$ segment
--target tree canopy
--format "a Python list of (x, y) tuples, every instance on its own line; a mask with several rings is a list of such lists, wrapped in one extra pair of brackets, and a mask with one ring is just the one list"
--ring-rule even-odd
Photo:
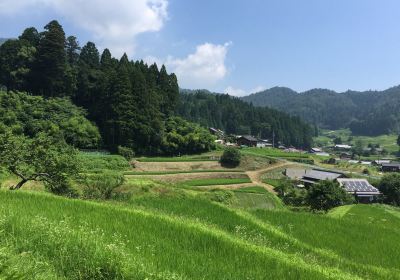
[(18, 177), (20, 180), (12, 189), (20, 189), (23, 185), (29, 181), (42, 181), (48, 189), (54, 193), (61, 194), (66, 194), (70, 192), (69, 181), (73, 177), (78, 175), (79, 167), (76, 156), (76, 151), (70, 146), (66, 144), (61, 136), (39, 133), (32, 138), (26, 136), (22, 134), (14, 134), (11, 130), (2, 128), (0, 135), (0, 164), (8, 169), (8, 171)]
[(381, 180), (378, 186), (378, 189), (383, 193), (385, 202), (393, 205), (400, 206), (400, 174), (394, 173), (386, 175), (381, 179)]

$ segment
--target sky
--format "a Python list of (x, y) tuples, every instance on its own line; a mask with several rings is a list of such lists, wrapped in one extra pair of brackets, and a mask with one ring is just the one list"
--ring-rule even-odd
[(142, 59), (149, 63), (165, 64), (168, 71), (177, 74), (180, 88), (203, 89), (240, 96), (277, 86), (289, 87), (297, 91), (304, 91), (314, 88), (326, 88), (338, 91), (355, 90), (381, 90), (400, 84), (400, 1), (396, 0), (192, 0), (9, 0), (0, 0), (0, 37), (17, 37), (26, 27), (33, 26), (41, 31), (50, 20), (57, 19), (62, 25), (67, 35), (75, 35), (83, 46), (88, 41), (94, 41), (99, 49), (110, 48), (114, 56), (120, 57), (125, 51), (131, 59)]

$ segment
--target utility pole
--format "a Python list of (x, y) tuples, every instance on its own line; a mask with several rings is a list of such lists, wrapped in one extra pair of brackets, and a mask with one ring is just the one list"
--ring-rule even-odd
[(272, 146), (274, 149), (275, 145), (275, 134), (274, 129), (272, 134), (273, 142), (273, 146)]

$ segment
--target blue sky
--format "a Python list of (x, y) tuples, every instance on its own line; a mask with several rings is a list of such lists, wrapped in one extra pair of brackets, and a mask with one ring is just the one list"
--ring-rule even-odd
[(285, 86), (301, 91), (317, 87), (343, 91), (350, 89), (358, 90), (383, 89), (400, 84), (400, 1), (392, 0), (250, 0), (185, 0), (87, 0), (83, 2), (78, 0), (0, 0), (0, 37), (17, 37), (26, 26), (34, 26), (40, 29), (51, 19), (59, 19), (67, 34), (75, 34), (82, 44), (89, 40), (93, 41), (100, 47), (110, 47), (115, 55), (121, 55), (125, 49), (131, 58), (166, 64), (168, 69), (177, 73), (181, 86), (185, 88), (205, 88), (220, 92), (228, 92), (233, 95), (241, 95), (275, 86)]

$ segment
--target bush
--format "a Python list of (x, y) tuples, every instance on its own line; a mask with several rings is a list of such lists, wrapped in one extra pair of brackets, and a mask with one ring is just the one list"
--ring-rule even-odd
[(231, 168), (239, 166), (241, 161), (241, 155), (239, 150), (235, 148), (230, 147), (225, 149), (222, 156), (221, 157), (220, 162), (222, 166), (231, 167)]
[(132, 160), (132, 159), (135, 155), (134, 151), (130, 148), (122, 146), (118, 146), (117, 150), (118, 154), (125, 158), (128, 161)]
[(383, 193), (385, 202), (393, 205), (400, 206), (400, 174), (392, 173), (394, 174), (389, 174), (384, 176), (380, 182), (378, 186), (378, 189)]
[(307, 194), (306, 199), (306, 203), (310, 206), (312, 210), (322, 210), (326, 212), (330, 209), (336, 207), (347, 204), (353, 202), (353, 198), (349, 195), (347, 193), (337, 182), (329, 181), (323, 181), (310, 187)]
[(87, 175), (84, 179), (84, 184), (85, 186), (83, 194), (85, 198), (92, 199), (111, 199), (113, 191), (124, 183), (124, 176), (121, 174), (114, 171), (104, 171), (101, 173)]

